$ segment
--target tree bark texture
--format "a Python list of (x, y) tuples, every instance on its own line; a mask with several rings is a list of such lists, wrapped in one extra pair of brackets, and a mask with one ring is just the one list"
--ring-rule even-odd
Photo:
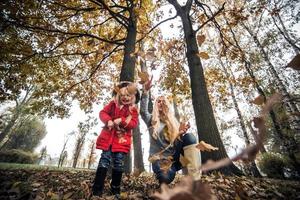
[[(189, 70), (189, 74), (191, 82), (192, 100), (196, 121), (199, 139), (219, 148), (219, 151), (209, 152), (202, 152), (201, 155), (203, 164), (210, 159), (214, 160), (218, 160), (228, 157), (220, 136), (216, 123), (214, 116), (213, 111), (209, 98), (204, 76), (202, 65), (200, 59), (197, 55), (199, 51), (198, 48), (195, 31), (193, 30), (192, 25), (189, 14), (190, 8), (185, 6), (180, 6), (177, 1), (168, 0), (175, 8), (177, 12), (180, 17), (182, 22), (187, 49), (186, 50), (186, 54), (188, 62)], [(225, 174), (240, 174), (240, 170), (232, 163), (226, 167), (219, 169)]]

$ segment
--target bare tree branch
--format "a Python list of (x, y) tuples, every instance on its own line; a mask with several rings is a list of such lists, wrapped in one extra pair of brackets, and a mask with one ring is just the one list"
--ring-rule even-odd
[(114, 53), (117, 53), (115, 52), (119, 51), (123, 49), (117, 49), (122, 45), (117, 45), (114, 49), (104, 56), (102, 59), (91, 72), (89, 76), (88, 77), (84, 79), (79, 82), (76, 83), (71, 86), (66, 90), (63, 92), (62, 97), (75, 87), (78, 85), (79, 85), (91, 79), (100, 67), (103, 62)]
[(216, 12), (205, 22), (195, 30), (195, 34), (196, 33), (201, 29), (209, 22), (213, 20), (214, 20), (215, 17), (223, 10), (224, 10), (224, 7), (226, 2), (224, 2), (221, 8)]
[(148, 34), (149, 34), (156, 28), (160, 25), (170, 20), (174, 19), (179, 15), (176, 14), (175, 16), (168, 18), (160, 22), (154, 26), (141, 38), (135, 43), (137, 43), (141, 42), (144, 38), (148, 36)]
[(129, 23), (128, 22), (128, 18), (127, 18), (124, 16), (111, 10), (109, 6), (102, 0), (88, 0), (100, 6), (103, 6), (104, 9), (108, 11), (113, 18), (119, 23), (122, 25), (127, 29)]

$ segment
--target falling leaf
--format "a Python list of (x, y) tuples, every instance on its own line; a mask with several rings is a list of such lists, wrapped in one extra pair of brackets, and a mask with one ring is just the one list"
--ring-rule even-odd
[(155, 162), (155, 161), (160, 159), (162, 157), (158, 154), (154, 154), (151, 156), (149, 156), (148, 161), (151, 163)]
[(154, 47), (150, 48), (147, 50), (148, 52), (150, 51), (154, 51), (158, 50)]
[(120, 89), (115, 83), (114, 85), (114, 92), (115, 90), (116, 94), (119, 94), (120, 93)]
[(136, 84), (132, 83), (128, 85), (127, 88), (127, 92), (131, 95), (132, 95), (136, 94), (137, 90), (137, 88)]
[(200, 180), (196, 181), (193, 181), (192, 177), (188, 176), (182, 179), (182, 180), (178, 185), (173, 188), (169, 188), (167, 185), (163, 184), (161, 186), (161, 192), (155, 192), (153, 195), (154, 198), (158, 200), (186, 200), (184, 199), (193, 200), (211, 200), (216, 199), (216, 196), (212, 194), (212, 191), (209, 185), (201, 182)]
[(290, 62), (290, 63), (287, 64), (287, 68), (288, 67), (292, 68), (296, 70), (300, 70), (300, 54), (296, 55)]
[(148, 60), (152, 60), (156, 57), (154, 51), (149, 51), (145, 54), (145, 58)]
[(206, 39), (205, 35), (198, 35), (197, 37), (198, 45), (201, 46), (205, 40)]
[(258, 105), (262, 105), (265, 101), (265, 97), (263, 95), (259, 95), (259, 96), (254, 99), (255, 100), (249, 101), (252, 103)]
[(210, 151), (208, 152), (218, 150), (218, 148), (213, 146), (209, 144), (204, 142), (205, 141), (200, 141), (199, 144), (196, 145), (196, 149), (197, 148), (201, 151)]
[(205, 59), (209, 59), (209, 55), (205, 52), (199, 52), (197, 55), (201, 58)]
[(160, 159), (159, 161), (160, 169), (163, 173), (167, 173), (171, 167), (173, 163), (172, 158), (173, 157), (167, 157), (169, 158)]
[(149, 81), (149, 74), (146, 72), (138, 71), (138, 76), (140, 79), (139, 83), (142, 84), (143, 84)]

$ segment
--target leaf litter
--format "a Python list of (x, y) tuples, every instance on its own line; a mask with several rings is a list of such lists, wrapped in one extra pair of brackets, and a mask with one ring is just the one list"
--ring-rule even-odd
[[(261, 178), (230, 176), (225, 176), (219, 173), (213, 173), (209, 175), (203, 175), (200, 180), (194, 181), (189, 177), (178, 174), (172, 184), (160, 187), (153, 174), (144, 172), (138, 176), (130, 175), (124, 175), (122, 179), (121, 196), (122, 199), (130, 199), (134, 200), (143, 199), (155, 199), (162, 200), (170, 199), (174, 200), (189, 199), (195, 200), (212, 199), (299, 199), (300, 195), (300, 186), (299, 181), (284, 180)], [(0, 171), (0, 199), (67, 199), (114, 199), (109, 193), (109, 188), (110, 178), (108, 177), (105, 183), (104, 195), (100, 198), (91, 197), (91, 187), (95, 172), (94, 170), (86, 171), (50, 171), (19, 169), (8, 169)]]
[[(136, 174), (123, 176), (121, 192), (121, 199), (146, 199), (169, 200), (180, 200), (189, 199), (193, 200), (236, 199), (300, 199), (300, 186), (299, 181), (283, 180), (237, 176), (225, 176), (219, 173), (211, 173), (208, 175), (202, 175), (200, 180), (195, 181), (189, 176), (184, 177), (178, 174), (172, 184), (159, 186), (153, 174), (144, 172), (139, 175)], [(100, 199), (113, 199), (114, 197), (109, 194), (109, 177), (106, 181), (104, 190), (104, 194), (101, 198), (91, 197), (91, 189), (92, 181), (95, 175), (95, 171), (74, 171), (76, 170), (62, 171), (36, 170), (24, 169), (7, 169), (0, 171), (0, 199)], [(262, 109), (259, 117), (253, 118), (254, 127), (258, 129), (258, 134), (256, 144), (248, 147), (231, 159), (228, 158), (217, 161), (209, 161), (200, 167), (201, 172), (207, 172), (227, 165), (234, 161), (240, 161), (247, 162), (254, 160), (264, 140), (266, 129), (264, 120), (268, 112), (274, 104), (281, 100), (281, 95), (275, 93), (266, 103)], [(202, 143), (199, 150), (204, 147), (210, 150), (216, 150), (212, 145)], [(168, 162), (165, 164), (167, 169), (170, 163)]]

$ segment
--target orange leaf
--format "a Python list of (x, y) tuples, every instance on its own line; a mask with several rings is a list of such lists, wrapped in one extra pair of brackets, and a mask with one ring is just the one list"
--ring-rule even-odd
[(205, 141), (200, 141), (199, 144), (196, 145), (196, 149), (197, 148), (201, 151), (210, 151), (208, 152), (218, 150), (218, 148), (213, 146), (209, 144), (204, 142)]
[(201, 46), (205, 40), (206, 39), (205, 35), (198, 35), (197, 37), (198, 45)]
[(146, 72), (138, 71), (138, 77), (141, 79), (139, 83), (142, 84), (143, 84), (149, 81), (149, 74)]
[(209, 55), (205, 52), (199, 52), (197, 55), (201, 58), (205, 59), (209, 59)]
[(262, 105), (265, 101), (265, 100), (264, 96), (260, 95), (259, 96), (254, 99), (255, 100), (249, 101), (252, 103), (258, 105)]
[(172, 159), (171, 161), (172, 157), (169, 157), (165, 159), (160, 159), (159, 162), (160, 168), (162, 172), (167, 173), (171, 167), (173, 163)]

